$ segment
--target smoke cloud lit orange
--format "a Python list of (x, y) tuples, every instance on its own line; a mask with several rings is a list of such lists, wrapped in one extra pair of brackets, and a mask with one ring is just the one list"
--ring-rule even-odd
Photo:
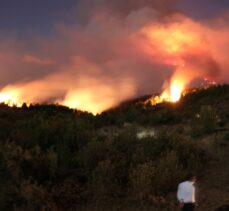
[(131, 8), (126, 8), (117, 16), (109, 16), (108, 12), (117, 6), (97, 8), (87, 19), (84, 24), (77, 23), (71, 26), (63, 24), (57, 25), (55, 37), (49, 38), (42, 37), (36, 40), (30, 39), (36, 47), (31, 49), (27, 42), (13, 38), (0, 38), (0, 102), (19, 105), (23, 103), (59, 103), (70, 107), (88, 111), (96, 114), (117, 105), (124, 100), (144, 94), (162, 92), (162, 98), (172, 101), (177, 101), (185, 88), (193, 86), (197, 80), (206, 78), (219, 82), (226, 83), (229, 79), (229, 61), (227, 57), (229, 50), (228, 46), (229, 34), (228, 16), (202, 22), (195, 21), (168, 8), (164, 8), (155, 0), (152, 5), (147, 5), (134, 3)]
[[(51, 102), (64, 105), (72, 108), (76, 108), (85, 111), (89, 111), (95, 114), (116, 105), (130, 96), (134, 96), (135, 90), (131, 80), (127, 78), (125, 79), (119, 80), (108, 78), (99, 74), (98, 66), (92, 64), (88, 64), (85, 60), (77, 59), (72, 63), (73, 67), (65, 67), (70, 70), (62, 70), (56, 73), (38, 80), (36, 80), (29, 82), (16, 84), (11, 86), (7, 86), (0, 91), (0, 102), (4, 102), (11, 106), (22, 106), (23, 103), (31, 104), (32, 103), (49, 103)], [(87, 76), (77, 75), (77, 70), (71, 70), (71, 68), (81, 68), (88, 73), (91, 73)]]

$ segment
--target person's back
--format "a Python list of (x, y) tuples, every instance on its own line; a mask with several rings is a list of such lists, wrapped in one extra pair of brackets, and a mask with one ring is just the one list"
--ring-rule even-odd
[(177, 197), (179, 201), (183, 201), (183, 203), (195, 203), (195, 189), (193, 185), (193, 182), (189, 181), (185, 181), (185, 182), (180, 183), (178, 187)]
[(194, 210), (195, 200), (195, 189), (194, 185), (195, 181), (195, 177), (192, 175), (188, 177), (188, 180), (183, 182), (178, 185), (177, 196), (178, 202), (179, 200), (180, 208), (184, 211), (188, 211), (188, 210), (192, 211)]

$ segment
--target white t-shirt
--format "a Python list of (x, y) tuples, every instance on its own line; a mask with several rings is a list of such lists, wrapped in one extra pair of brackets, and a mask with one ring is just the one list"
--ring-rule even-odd
[(181, 202), (186, 203), (195, 203), (195, 188), (193, 184), (194, 183), (190, 181), (186, 181), (181, 183), (178, 185), (177, 195), (177, 199)]

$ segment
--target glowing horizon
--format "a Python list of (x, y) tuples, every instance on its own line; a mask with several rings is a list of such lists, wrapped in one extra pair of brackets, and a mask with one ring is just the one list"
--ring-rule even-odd
[(106, 0), (102, 2), (95, 0), (98, 4), (98, 8), (91, 8), (90, 5), (85, 5), (88, 17), (80, 24), (75, 21), (71, 24), (61, 23), (57, 24), (51, 36), (28, 36), (23, 39), (14, 35), (10, 37), (2, 35), (0, 39), (0, 101), (12, 105), (22, 106), (22, 102), (29, 104), (44, 102), (56, 103), (96, 114), (116, 106), (125, 100), (140, 96), (146, 93), (157, 93), (162, 90), (161, 95), (155, 101), (161, 101), (178, 102), (184, 90), (188, 88), (193, 81), (206, 78), (217, 83), (229, 82), (228, 39), (229, 35), (228, 14), (220, 14), (213, 19), (204, 21), (196, 19), (174, 10), (174, 1), (170, 0), (166, 5), (159, 0), (135, 2), (137, 1), (128, 1), (127, 8), (117, 9), (123, 2), (117, 0), (111, 4)]

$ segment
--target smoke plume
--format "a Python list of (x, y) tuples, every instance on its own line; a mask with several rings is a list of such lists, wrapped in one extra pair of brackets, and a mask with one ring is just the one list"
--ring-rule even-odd
[(229, 82), (229, 61), (227, 57), (229, 53), (228, 43), (229, 33), (229, 17), (226, 13), (220, 17), (203, 22), (199, 22), (176, 11), (174, 6), (175, 0), (162, 0), (146, 1), (128, 0), (127, 2), (102, 0), (83, 0), (78, 2), (76, 20), (74, 24), (57, 23), (53, 37), (40, 37), (25, 39), (20, 39), (13, 37), (0, 37), (0, 88), (6, 99), (12, 98), (16, 101), (33, 103), (40, 102), (54, 102), (95, 113), (101, 112), (118, 104), (124, 100), (144, 94), (160, 92), (165, 82), (176, 76), (183, 79), (187, 87), (193, 80), (205, 78), (219, 82)]

